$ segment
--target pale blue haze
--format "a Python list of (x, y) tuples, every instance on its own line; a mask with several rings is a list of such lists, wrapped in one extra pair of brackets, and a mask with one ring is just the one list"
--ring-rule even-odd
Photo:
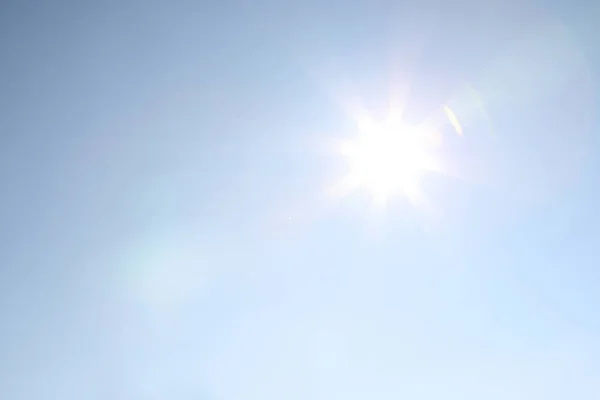
[[(403, 1), (101, 1), (2, 1), (0, 5), (0, 397), (7, 400), (188, 399), (226, 400), (361, 399), (532, 399), (600, 399), (600, 264), (598, 79), (600, 75), (600, 6), (593, 1), (545, 0), (534, 5), (515, 0)], [(338, 102), (356, 94), (377, 115), (387, 104), (393, 74), (413, 86), (404, 115), (412, 123), (439, 117), (441, 104), (450, 104), (463, 124), (464, 136), (460, 139), (446, 122), (439, 126), (446, 140), (440, 154), (447, 163), (469, 176), (467, 181), (429, 174), (421, 183), (435, 212), (411, 206), (401, 197), (394, 198), (384, 217), (371, 215), (369, 196), (359, 192), (330, 205), (321, 194), (343, 171), (343, 161), (326, 150), (329, 138), (352, 134), (354, 126)], [(483, 111), (468, 84), (478, 91)]]

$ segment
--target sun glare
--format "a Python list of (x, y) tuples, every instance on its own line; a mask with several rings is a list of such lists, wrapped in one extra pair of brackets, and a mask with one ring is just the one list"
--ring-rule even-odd
[(438, 169), (436, 163), (429, 148), (436, 143), (424, 134), (390, 118), (382, 123), (370, 120), (359, 124), (361, 132), (357, 138), (343, 142), (339, 150), (341, 154), (347, 158), (349, 166), (349, 173), (343, 180), (344, 191), (364, 187), (370, 190), (376, 203), (385, 203), (390, 196), (400, 193), (405, 195), (413, 202), (418, 202), (420, 196), (419, 187), (419, 180), (426, 171)]

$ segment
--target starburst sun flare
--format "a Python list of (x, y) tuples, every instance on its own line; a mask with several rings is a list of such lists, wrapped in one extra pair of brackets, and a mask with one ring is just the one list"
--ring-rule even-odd
[(429, 171), (439, 171), (440, 167), (439, 163), (432, 149), (440, 144), (439, 136), (420, 127), (412, 128), (403, 123), (399, 118), (392, 115), (383, 121), (375, 121), (369, 117), (361, 117), (358, 122), (359, 132), (358, 137), (341, 142), (338, 151), (348, 160), (349, 172), (339, 183), (337, 187), (343, 194), (359, 188), (367, 188), (371, 193), (376, 203), (381, 204), (387, 202), (390, 196), (397, 194), (404, 194), (412, 203), (418, 203), (421, 198), (419, 183), (422, 176)]

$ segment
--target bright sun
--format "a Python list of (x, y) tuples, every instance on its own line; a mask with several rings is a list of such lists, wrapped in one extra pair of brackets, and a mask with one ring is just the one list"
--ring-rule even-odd
[(385, 203), (391, 195), (402, 193), (412, 202), (420, 201), (419, 180), (426, 171), (437, 170), (438, 166), (430, 148), (436, 144), (434, 137), (416, 129), (412, 129), (391, 117), (381, 123), (365, 118), (359, 123), (360, 133), (357, 138), (342, 142), (338, 151), (347, 158), (349, 165), (349, 174), (341, 181), (342, 191), (346, 192), (361, 187), (365, 187), (369, 189), (377, 203)]

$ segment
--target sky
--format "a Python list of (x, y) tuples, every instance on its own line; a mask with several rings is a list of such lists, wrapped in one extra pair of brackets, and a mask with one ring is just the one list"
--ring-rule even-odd
[[(598, 79), (600, 73), (599, 6), (592, 1), (362, 1), (117, 1), (99, 2), (4, 0), (0, 6), (0, 392), (6, 400), (69, 399), (271, 400), (280, 399), (597, 399), (600, 395), (599, 249), (598, 182), (595, 172), (600, 170)], [(348, 104), (361, 103), (375, 119), (384, 117), (391, 98), (402, 92), (404, 121), (410, 126), (434, 125), (444, 139), (437, 154), (443, 162), (442, 173), (426, 173), (418, 185), (428, 201), (415, 204), (400, 193), (378, 210), (364, 187), (333, 200), (325, 194), (345, 172), (345, 160), (329, 146), (335, 139), (353, 137), (357, 128)], [(450, 108), (463, 128), (459, 136), (440, 110)]]

